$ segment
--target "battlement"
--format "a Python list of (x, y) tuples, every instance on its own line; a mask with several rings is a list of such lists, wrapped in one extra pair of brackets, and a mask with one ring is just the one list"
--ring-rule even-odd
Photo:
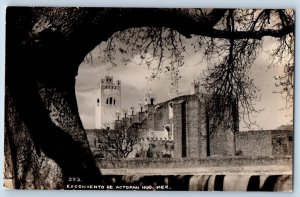
[(120, 80), (116, 80), (116, 82), (113, 81), (113, 76), (105, 76), (105, 78), (103, 79), (101, 79), (101, 85), (104, 86), (102, 85), (109, 86), (119, 86), (121, 85), (121, 81)]
[(140, 138), (139, 141), (142, 142), (149, 141), (147, 142), (152, 142), (161, 141), (162, 142), (173, 141), (171, 138), (167, 137), (162, 138), (156, 137), (148, 137), (144, 138)]

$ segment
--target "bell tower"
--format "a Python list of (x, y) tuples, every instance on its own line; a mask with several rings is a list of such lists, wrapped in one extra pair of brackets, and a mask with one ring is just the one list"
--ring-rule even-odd
[(156, 101), (156, 95), (152, 92), (151, 88), (145, 95), (144, 98), (144, 102), (145, 110), (147, 110), (154, 106), (154, 105)]
[(195, 94), (200, 94), (200, 82), (196, 80), (194, 80), (191, 85), (192, 85), (191, 95), (192, 93), (192, 95)]
[(116, 118), (116, 113), (120, 111), (121, 111), (121, 82), (120, 80), (116, 80), (116, 82), (113, 81), (113, 77), (108, 75), (104, 77), (106, 78), (101, 79), (100, 83), (97, 85), (96, 89), (96, 93), (95, 104), (96, 102), (95, 111), (95, 128), (98, 129), (114, 129), (114, 125)]
[(151, 89), (145, 94), (144, 100), (144, 104), (147, 105), (154, 105), (155, 101), (156, 98), (154, 97), (156, 97), (154, 93), (153, 93)]

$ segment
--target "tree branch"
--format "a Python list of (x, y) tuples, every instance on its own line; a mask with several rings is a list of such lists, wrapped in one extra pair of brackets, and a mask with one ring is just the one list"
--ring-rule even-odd
[(203, 36), (207, 36), (213, 38), (219, 38), (232, 39), (230, 38), (237, 39), (261, 39), (266, 36), (276, 37), (279, 38), (290, 33), (294, 32), (294, 24), (287, 26), (278, 30), (271, 29), (267, 29), (255, 31), (238, 31), (232, 32), (230, 31), (213, 29), (212, 31), (203, 32), (201, 35)]

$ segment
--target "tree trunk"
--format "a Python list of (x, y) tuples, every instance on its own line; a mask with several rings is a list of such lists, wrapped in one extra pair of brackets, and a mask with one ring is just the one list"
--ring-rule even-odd
[[(101, 183), (101, 174), (93, 159), (86, 135), (79, 117), (75, 93), (75, 78), (79, 63), (73, 60), (78, 60), (69, 48), (65, 37), (58, 32), (46, 30), (39, 36), (39, 39), (33, 39), (30, 29), (31, 25), (30, 9), (8, 9), (7, 16), (7, 23), (6, 68), (5, 123), (7, 144), (9, 144), (5, 151), (10, 150), (10, 154), (5, 157), (13, 165), (9, 165), (13, 175), (14, 188), (37, 188), (42, 189), (61, 188), (68, 183), (69, 178), (79, 178), (84, 183)], [(77, 54), (83, 59), (86, 54)]]

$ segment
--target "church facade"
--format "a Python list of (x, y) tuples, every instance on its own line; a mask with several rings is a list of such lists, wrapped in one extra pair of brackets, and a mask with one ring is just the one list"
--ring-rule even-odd
[[(127, 132), (139, 132), (139, 142), (144, 144), (153, 144), (157, 147), (165, 142), (173, 144), (171, 156), (176, 158), (189, 157), (195, 158), (214, 155), (234, 155), (234, 149), (233, 142), (234, 140), (233, 131), (229, 129), (225, 131), (221, 128), (212, 135), (209, 134), (209, 130), (207, 122), (209, 119), (206, 112), (206, 100), (207, 95), (201, 94), (199, 90), (199, 83), (194, 82), (192, 93), (188, 95), (179, 96), (157, 104), (155, 94), (151, 90), (145, 94), (144, 101), (144, 105), (135, 113), (124, 115), (121, 119), (121, 83), (118, 79), (115, 83), (112, 76), (106, 76), (101, 82), (97, 88), (95, 114), (95, 121), (96, 129), (112, 129), (117, 131), (121, 125), (125, 125)], [(119, 112), (120, 117), (116, 117)]]
[(117, 132), (125, 128), (127, 133), (133, 132), (138, 134), (138, 140), (130, 157), (162, 157), (185, 158), (201, 158), (213, 156), (259, 156), (288, 155), (292, 155), (293, 134), (292, 130), (282, 130), (260, 131), (242, 132), (234, 131), (233, 128), (238, 128), (239, 120), (232, 117), (232, 126), (226, 129), (223, 127), (216, 128), (212, 134), (210, 131), (210, 120), (207, 105), (210, 96), (200, 92), (199, 87), (199, 83), (194, 82), (191, 94), (178, 96), (163, 102), (156, 103), (156, 97), (154, 92), (150, 91), (145, 94), (144, 103), (137, 112), (128, 114), (121, 114), (121, 83), (118, 79), (115, 83), (112, 77), (106, 76), (101, 82), (97, 88), (95, 113), (96, 113), (95, 130), (87, 131), (90, 143), (93, 150), (97, 150), (97, 140), (92, 132), (101, 132), (104, 134), (108, 129), (110, 133)]
[(155, 104), (155, 103), (146, 105), (144, 111), (140, 111), (136, 115), (125, 118), (116, 122), (116, 129), (121, 121), (125, 121), (128, 128), (128, 132), (140, 132), (140, 141), (143, 143), (153, 144), (157, 147), (163, 142), (167, 143), (172, 141), (173, 145), (172, 157), (179, 158), (197, 158), (216, 155), (229, 156), (234, 155), (234, 140), (233, 131), (230, 129), (226, 130), (219, 128), (214, 134), (210, 134), (207, 125), (208, 118), (206, 116), (206, 104), (202, 96), (204, 97), (204, 95), (193, 94), (176, 97), (164, 102)]

